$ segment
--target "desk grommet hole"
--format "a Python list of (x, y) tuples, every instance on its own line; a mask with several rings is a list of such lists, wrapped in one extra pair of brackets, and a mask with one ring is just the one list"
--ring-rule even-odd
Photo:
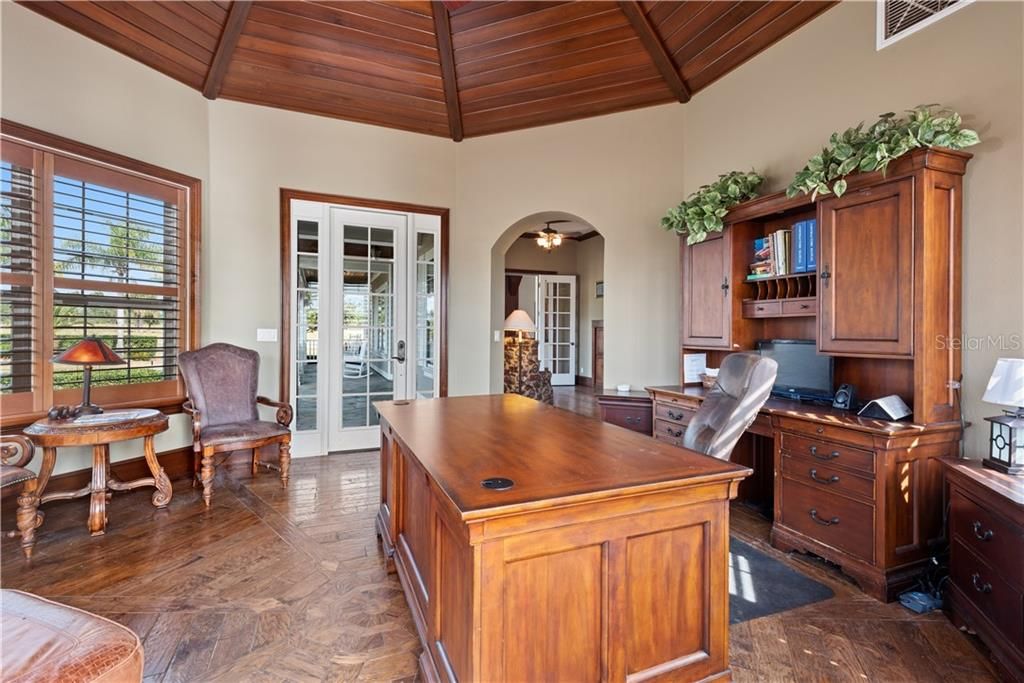
[(481, 481), (481, 486), (484, 488), (497, 491), (502, 491), (510, 489), (515, 485), (514, 481), (510, 479), (502, 477), (490, 477)]

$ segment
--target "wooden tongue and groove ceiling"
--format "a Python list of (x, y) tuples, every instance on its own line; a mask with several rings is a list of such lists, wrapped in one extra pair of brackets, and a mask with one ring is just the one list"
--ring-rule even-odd
[(674, 101), (683, 101), (826, 10), (833, 2), (680, 1), (476, 2), (399, 1), (387, 2), (224, 2), (215, 0), (139, 2), (21, 2), (24, 6), (203, 92), (207, 98), (223, 98), (459, 139), (559, 122)]

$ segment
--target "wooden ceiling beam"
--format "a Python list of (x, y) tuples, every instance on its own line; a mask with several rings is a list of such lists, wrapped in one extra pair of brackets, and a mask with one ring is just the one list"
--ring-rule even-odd
[(461, 110), (457, 85), (450, 18), (449, 13), (443, 2), (439, 0), (432, 0), (431, 4), (440, 63), (444, 93), (446, 102), (451, 138), (457, 142), (462, 140), (464, 136)]
[(204, 96), (209, 99), (216, 99), (220, 92), (226, 74), (246, 21), (253, 3), (249, 0), (237, 0), (231, 3), (219, 41), (204, 82), (202, 91)]
[(678, 101), (684, 103), (689, 101), (691, 93), (660, 37), (646, 15), (640, 4), (635, 0), (621, 0), (619, 5), (664, 80)]

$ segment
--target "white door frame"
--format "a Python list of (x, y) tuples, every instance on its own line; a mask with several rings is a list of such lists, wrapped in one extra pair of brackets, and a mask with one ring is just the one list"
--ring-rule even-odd
[[(339, 380), (343, 371), (343, 350), (340, 344), (333, 344), (344, 303), (342, 297), (332, 296), (333, 290), (342, 291), (340, 277), (332, 277), (332, 253), (343, 250), (343, 238), (332, 239), (331, 216), (335, 209), (405, 218), (407, 241), (405, 268), (395, 268), (395, 272), (404, 270), (402, 289), (395, 283), (394, 292), (405, 292), (405, 304), (400, 312), (408, 322), (405, 333), (392, 335), (392, 356), (399, 340), (406, 341), (405, 381), (396, 386), (395, 397), (424, 398), (440, 395), (440, 376), (441, 282), (444, 265), (441, 235), (441, 215), (364, 208), (291, 198), (289, 202), (290, 256), (289, 300), (291, 327), (282, 333), (290, 335), (289, 358), (281, 360), (290, 364), (288, 392), (296, 412), (296, 420), (293, 424), (292, 452), (294, 457), (322, 455), (337, 450), (360, 450), (379, 447), (379, 428), (374, 425), (358, 429), (363, 440), (340, 447), (331, 445), (332, 422), (340, 423), (341, 391), (331, 392), (330, 378), (336, 367)], [(299, 251), (299, 221), (316, 222), (318, 227), (317, 263), (319, 284), (317, 288), (318, 306), (316, 393), (312, 397), (307, 388), (299, 385), (300, 352), (304, 357), (305, 320), (299, 320), (298, 309)], [(315, 400), (316, 424), (311, 427), (307, 412), (306, 429), (299, 429), (298, 417), (300, 400), (310, 409), (311, 399)], [(434, 319), (429, 335), (417, 311), (424, 311)], [(430, 252), (419, 253), (418, 244), (422, 238), (425, 250), (432, 245)], [(424, 285), (429, 278), (431, 287)]]
[[(575, 381), (577, 362), (577, 348), (576, 344), (578, 323), (577, 316), (577, 275), (537, 275), (536, 326), (540, 367), (552, 371), (551, 381), (554, 386), (574, 385)], [(567, 284), (569, 288), (568, 302), (569, 328), (559, 328), (555, 315), (564, 315), (566, 311), (549, 310), (549, 285)], [(556, 363), (552, 356), (554, 345), (562, 346), (568, 343), (568, 363), (567, 372), (556, 372), (559, 368), (555, 367)], [(557, 329), (568, 329), (568, 341), (558, 341), (557, 336)], [(556, 330), (554, 338), (550, 333), (552, 328)], [(559, 361), (566, 359), (558, 357)]]

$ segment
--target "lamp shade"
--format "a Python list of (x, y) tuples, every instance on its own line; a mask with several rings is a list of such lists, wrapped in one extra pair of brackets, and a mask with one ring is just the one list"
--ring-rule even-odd
[(64, 351), (53, 357), (52, 362), (61, 364), (78, 365), (114, 365), (125, 364), (124, 360), (105, 343), (97, 337), (89, 336), (79, 341)]
[(521, 309), (516, 309), (507, 317), (504, 323), (504, 330), (510, 330), (530, 332), (535, 331), (535, 325), (527, 313)]
[(1005, 406), (1024, 407), (1024, 358), (999, 358), (997, 362), (989, 381), (982, 400), (986, 402)]

